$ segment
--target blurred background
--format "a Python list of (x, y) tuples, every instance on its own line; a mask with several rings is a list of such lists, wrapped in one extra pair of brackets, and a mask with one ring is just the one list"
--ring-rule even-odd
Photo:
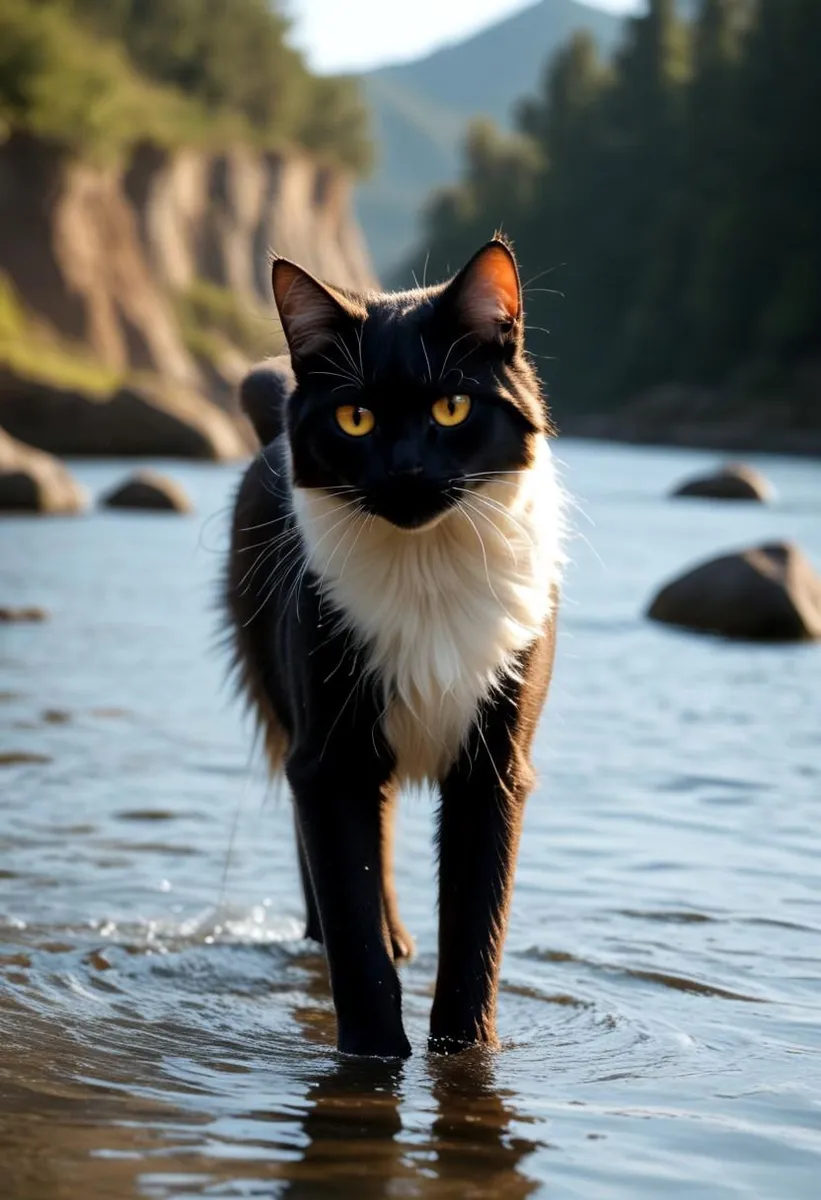
[[(407, 7), (356, 0), (5, 0), (0, 5), (0, 1080), (0, 1197), (12, 1200), (213, 1196), (640, 1197), (813, 1197), (821, 1167), (821, 878), (819, 874), (821, 558), (821, 3), (816, 0), (474, 0), (417, 0)], [(403, 288), (444, 278), (499, 228), (514, 240), (525, 287), (528, 338), (561, 433), (554, 450), (573, 508), (556, 677), (535, 753), (539, 782), (528, 812), (501, 994), (502, 1054), (435, 1063), (422, 1052), (437, 962), (432, 803), (411, 795), (402, 806), (397, 862), (403, 912), (419, 951), (402, 976), (413, 1058), (401, 1067), (339, 1061), (322, 955), (304, 942), (289, 804), (266, 780), (249, 725), (227, 684), (219, 601), (233, 494), (255, 442), (237, 407), (237, 385), (251, 362), (283, 348), (268, 289), (271, 249), (341, 286)]]
[[(266, 253), (271, 247), (340, 284), (402, 286), (447, 275), (497, 228), (513, 237), (525, 279), (533, 350), (549, 359), (544, 373), (563, 432), (740, 448), (818, 450), (821, 235), (818, 218), (821, 171), (812, 115), (821, 107), (819, 5), (812, 0), (661, 0), (637, 17), (627, 0), (596, 6), (571, 0), (436, 5), (431, 0), (385, 15), (376, 2), (263, 4), (261, 0), (144, 2), (6, 0), (0, 20), (0, 268), (1, 426), (14, 436), (62, 453), (89, 453), (98, 424), (114, 423), (101, 444), (110, 454), (141, 449), (134, 432), (92, 397), (132, 409), (117, 392), (128, 386), (172, 411), (203, 398), (231, 412), (237, 380), (249, 361), (274, 348)], [(79, 424), (69, 431), (60, 394), (69, 396)], [(224, 424), (202, 409), (213, 443)]]

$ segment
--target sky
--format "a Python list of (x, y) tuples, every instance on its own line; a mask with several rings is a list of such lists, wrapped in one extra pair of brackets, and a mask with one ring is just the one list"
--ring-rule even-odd
[[(525, 7), (534, 0), (415, 0), (399, 3), (395, 0), (287, 0), (287, 7), (295, 23), (294, 40), (306, 52), (312, 69), (323, 72), (353, 71), (417, 57), (450, 41), (458, 40)], [(590, 6), (626, 14), (640, 7), (639, 0), (588, 0)]]

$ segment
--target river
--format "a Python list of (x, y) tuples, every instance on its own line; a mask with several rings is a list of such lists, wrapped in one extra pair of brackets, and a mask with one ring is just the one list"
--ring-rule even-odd
[[(398, 836), (398, 876), (404, 919), (417, 939), (418, 955), (402, 972), (412, 1058), (402, 1065), (339, 1059), (323, 958), (300, 937), (300, 901), (287, 798), (267, 785), (244, 718), (227, 685), (214, 602), (238, 467), (158, 462), (187, 488), (198, 510), (190, 517), (96, 511), (78, 518), (0, 520), (0, 603), (44, 605), (48, 622), (0, 626), (0, 1194), (6, 1200), (117, 1200), (121, 1197), (506, 1197), (815, 1199), (821, 1173), (821, 649), (810, 645), (751, 647), (678, 633), (646, 622), (642, 613), (656, 585), (693, 561), (754, 541), (791, 536), (821, 568), (821, 463), (754, 458), (778, 489), (777, 501), (766, 507), (665, 499), (672, 483), (718, 458), (710, 454), (565, 441), (556, 450), (577, 503), (554, 686), (537, 741), (538, 787), (529, 804), (500, 998), (501, 1051), (431, 1059), (423, 1048), (436, 964), (431, 799), (418, 793), (404, 799)], [(128, 463), (72, 463), (93, 495), (127, 472)]]

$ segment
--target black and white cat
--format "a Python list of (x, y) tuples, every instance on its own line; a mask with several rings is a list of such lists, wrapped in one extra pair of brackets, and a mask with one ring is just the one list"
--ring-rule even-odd
[(339, 1049), (354, 1054), (404, 1057), (411, 1052), (402, 1024), (400, 985), (394, 962), (413, 948), (398, 914), (392, 867), (392, 809), (402, 782), (429, 782), (439, 787), (439, 967), (431, 1019), (430, 1048), (448, 1053), (495, 1040), (496, 996), (524, 804), (532, 785), (530, 746), (552, 670), (562, 552), (563, 504), (551, 457), (547, 408), (524, 346), (521, 287), (512, 249), (495, 238), (447, 284), (395, 294), (354, 294), (326, 286), (286, 259), (273, 261), (273, 289), (293, 366), (262, 365), (243, 384), (243, 403), (265, 447), (244, 476), (235, 508), (227, 597), (240, 676), (264, 731), (272, 771), (284, 770), (293, 795), (310, 936), (325, 943), (337, 1016)]

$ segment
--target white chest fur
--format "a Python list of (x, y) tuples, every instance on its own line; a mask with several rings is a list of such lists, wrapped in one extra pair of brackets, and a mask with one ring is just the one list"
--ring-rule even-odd
[(311, 563), (325, 591), (368, 647), (369, 665), (385, 693), (384, 729), (396, 756), (399, 778), (415, 783), (440, 779), (454, 760), (484, 698), (513, 667), (513, 657), (541, 634), (551, 614), (551, 590), (560, 578), (562, 565), (563, 503), (548, 443), (542, 440), (532, 469), (499, 477), (484, 485), (434, 526), (417, 532), (404, 532), (379, 518), (362, 516), (340, 499), (321, 491), (295, 489), (295, 511)]

